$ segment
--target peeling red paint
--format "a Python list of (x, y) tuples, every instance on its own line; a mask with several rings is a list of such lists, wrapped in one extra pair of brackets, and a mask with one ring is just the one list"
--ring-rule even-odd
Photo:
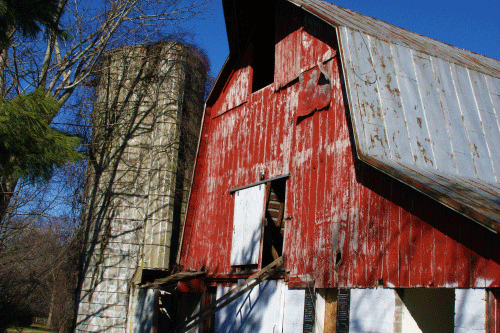
[[(230, 266), (232, 222), (234, 200), (228, 190), (259, 181), (262, 173), (268, 178), (291, 174), (286, 183), (285, 234), (284, 248), (285, 268), (291, 281), (297, 285), (313, 280), (316, 287), (372, 287), (381, 284), (387, 287), (421, 287), (485, 288), (500, 287), (500, 257), (498, 236), (359, 160), (355, 157), (345, 105), (338, 57), (328, 60), (336, 54), (336, 44), (330, 28), (309, 16), (301, 27), (292, 26), (284, 38), (280, 38), (276, 45), (275, 83), (252, 94), (250, 88), (251, 76), (249, 51), (243, 53), (221, 93), (207, 109), (181, 251), (180, 264), (186, 270), (205, 270), (209, 276), (236, 274), (237, 269)], [(321, 85), (305, 84), (312, 75), (324, 72), (317, 63), (323, 63), (330, 74), (328, 92)], [(291, 73), (282, 72), (289, 64)], [(296, 80), (299, 74), (303, 76), (303, 80)]]

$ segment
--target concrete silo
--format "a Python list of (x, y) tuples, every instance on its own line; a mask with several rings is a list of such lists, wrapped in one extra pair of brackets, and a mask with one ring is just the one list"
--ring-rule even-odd
[(83, 225), (84, 251), (76, 327), (76, 332), (116, 332), (135, 331), (148, 332), (153, 324), (155, 293), (135, 287), (146, 279), (167, 273), (173, 265), (179, 240), (179, 231), (183, 220), (202, 116), (207, 64), (199, 49), (177, 42), (162, 42), (152, 45), (114, 48), (104, 56), (97, 75), (96, 86), (97, 97), (92, 116), (93, 128), (87, 177), (86, 206)]

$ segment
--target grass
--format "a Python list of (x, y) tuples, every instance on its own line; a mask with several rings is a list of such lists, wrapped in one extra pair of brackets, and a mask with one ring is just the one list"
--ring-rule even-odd
[(49, 330), (48, 330), (42, 327), (31, 326), (29, 327), (17, 327), (9, 328), (4, 332), (9, 333), (52, 333), (55, 331)]

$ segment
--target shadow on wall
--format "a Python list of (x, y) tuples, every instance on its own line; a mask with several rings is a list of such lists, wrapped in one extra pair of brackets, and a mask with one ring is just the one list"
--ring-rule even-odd
[[(281, 299), (285, 285), (282, 280), (267, 280), (258, 284), (249, 291), (245, 293), (238, 298), (221, 309), (215, 315), (215, 331), (220, 333), (227, 332), (272, 332), (280, 325), (280, 319)], [(255, 228), (252, 233), (247, 235), (248, 239), (246, 246), (238, 247), (236, 256), (250, 261), (255, 251), (259, 252), (262, 239), (262, 228)], [(219, 285), (217, 289), (217, 300), (236, 286), (226, 287)], [(243, 283), (243, 280), (239, 280), (238, 284)]]
[(81, 268), (77, 328), (90, 331), (100, 330), (112, 323), (116, 326), (125, 327), (127, 314), (129, 285), (138, 266), (167, 269), (178, 242), (178, 237), (192, 169), (200, 123), (206, 77), (207, 64), (200, 60), (202, 53), (193, 47), (175, 42), (160, 42), (154, 45), (117, 48), (111, 51), (102, 59), (96, 82), (97, 98), (92, 115), (93, 129), (89, 152), (89, 166), (87, 170), (86, 207), (83, 219), (82, 235), (84, 246)]
[(134, 295), (137, 299), (137, 309), (134, 315), (134, 322), (138, 325), (134, 328), (134, 332), (152, 332), (154, 324), (154, 309), (155, 303), (156, 291), (151, 289), (138, 289), (136, 295)]
[[(175, 332), (195, 332), (197, 327), (212, 327), (215, 332), (270, 332), (281, 323), (279, 316), (284, 285), (283, 281), (271, 280), (264, 281), (260, 280), (253, 280), (256, 284), (251, 290), (237, 294), (240, 290), (244, 290), (249, 284), (242, 285), (244, 279), (224, 283), (219, 283), (216, 288), (209, 287), (204, 294), (200, 289), (198, 294), (179, 292), (171, 292), (176, 286), (171, 286), (172, 290), (168, 290), (164, 309), (159, 309), (166, 314), (159, 317), (159, 322), (166, 328), (173, 329), (175, 326)], [(237, 247), (241, 258), (251, 258), (254, 248), (259, 249), (262, 230), (260, 228), (248, 234), (250, 246)], [(258, 265), (232, 267), (232, 273), (245, 271), (254, 272)], [(198, 284), (185, 281), (186, 285), (190, 285), (195, 288)], [(226, 304), (234, 295), (238, 297), (231, 302)], [(230, 290), (237, 290), (228, 297)], [(185, 327), (196, 327), (190, 330)], [(200, 312), (200, 304), (204, 305)], [(220, 305), (222, 308), (214, 312)], [(190, 292), (197, 292), (193, 288)]]
[[(447, 237), (456, 241), (458, 245), (457, 250), (449, 251), (449, 247), (444, 251), (429, 258), (435, 261), (434, 266), (438, 267), (439, 259), (445, 258), (455, 260), (448, 262), (447, 267), (442, 267), (442, 276), (435, 274), (433, 287), (445, 287), (449, 284), (459, 281), (460, 287), (484, 287), (487, 283), (485, 276), (476, 273), (485, 270), (482, 266), (487, 265), (492, 268), (497, 267), (500, 263), (500, 251), (492, 251), (500, 241), (500, 234), (496, 234), (473, 221), (410, 187), (364, 163), (356, 160), (356, 175), (359, 182), (371, 190), (399, 206), (413, 215), (405, 214), (400, 230), (392, 234), (392, 238), (385, 242), (386, 246), (381, 253), (377, 261), (381, 266), (385, 252), (392, 246), (397, 243), (402, 234), (410, 234), (415, 225), (422, 230), (422, 234), (405, 244), (401, 244), (400, 255), (405, 260), (410, 260), (415, 248), (423, 245), (425, 241), (437, 234), (433, 229), (434, 228)], [(470, 259), (466, 262), (457, 262), (459, 251), (467, 252)], [(399, 266), (395, 265), (389, 275), (397, 276), (408, 281), (408, 277), (397, 271)], [(381, 216), (388, 215), (384, 206), (376, 213)], [(423, 266), (419, 269), (430, 274), (427, 267)], [(382, 278), (375, 276), (376, 268), (373, 273), (373, 281)], [(435, 244), (444, 250), (444, 244)], [(414, 263), (412, 269), (418, 269)], [(427, 280), (421, 283), (417, 284), (426, 284)], [(424, 229), (419, 225), (425, 225)]]
[(351, 289), (351, 302), (350, 309), (349, 330), (355, 332), (378, 332), (380, 333), (393, 331), (395, 304), (395, 294), (393, 289)]
[[(280, 310), (280, 300), (282, 284), (277, 280), (268, 280), (259, 284), (236, 300), (220, 310), (215, 316), (215, 331), (220, 333), (227, 332), (272, 332), (274, 328), (278, 325)], [(217, 291), (217, 296), (220, 297), (224, 293), (229, 291), (230, 287), (219, 287)]]

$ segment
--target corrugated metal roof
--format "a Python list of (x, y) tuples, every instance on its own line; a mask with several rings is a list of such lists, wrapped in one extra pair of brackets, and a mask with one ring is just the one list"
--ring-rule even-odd
[(500, 231), (500, 121), (500, 62), (489, 58), (442, 43), (343, 8), (317, 0), (288, 0), (336, 27), (355, 139), (359, 158), (495, 231)]

